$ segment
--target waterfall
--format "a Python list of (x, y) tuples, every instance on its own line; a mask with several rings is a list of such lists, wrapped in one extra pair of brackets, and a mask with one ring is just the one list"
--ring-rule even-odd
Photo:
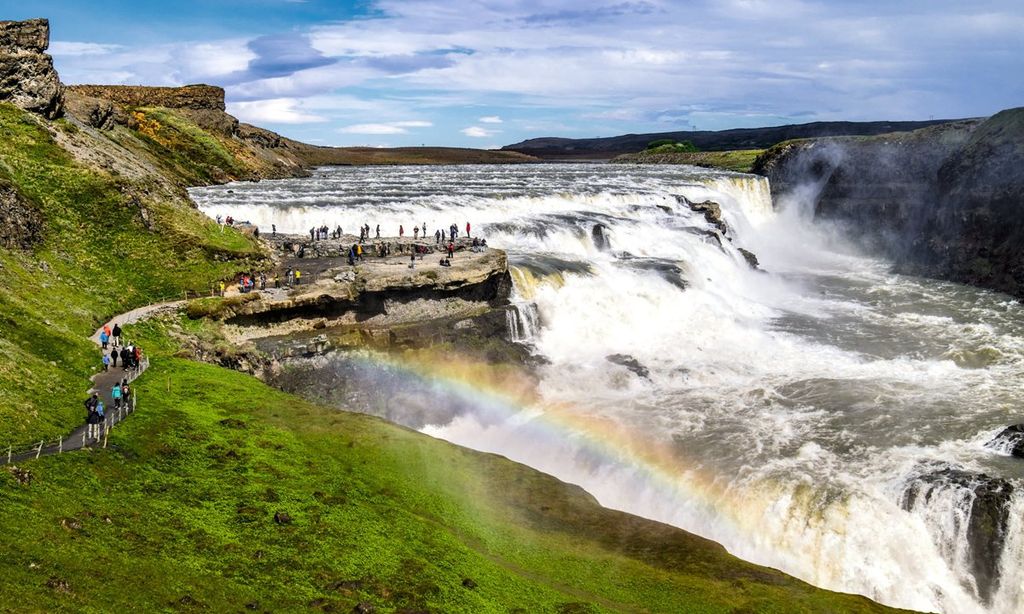
[[(462, 399), (424, 400), (409, 426), (468, 447), (498, 453), (584, 487), (604, 505), (669, 523), (715, 540), (740, 557), (783, 570), (824, 588), (859, 593), (890, 605), (927, 611), (1007, 613), (1021, 611), (1024, 577), (1020, 464), (985, 444), (1018, 403), (1024, 376), (1024, 312), (1009, 297), (893, 273), (889, 262), (861, 255), (830, 228), (813, 222), (806, 202), (773, 203), (764, 178), (683, 167), (627, 167), (575, 164), (514, 167), (325, 168), (315, 178), (200, 188), (191, 192), (202, 210), (297, 233), (319, 223), (353, 229), (365, 223), (394, 235), (399, 225), (428, 224), (428, 230), (469, 221), (492, 245), (508, 251), (514, 290), (506, 315), (509, 337), (540, 356), (536, 397), (499, 415), (472, 396)], [(388, 395), (403, 384), (385, 377), (361, 396)], [(688, 205), (707, 202), (719, 206), (722, 224)], [(740, 247), (757, 255), (760, 271), (748, 266)], [(981, 355), (984, 362), (950, 358)]]

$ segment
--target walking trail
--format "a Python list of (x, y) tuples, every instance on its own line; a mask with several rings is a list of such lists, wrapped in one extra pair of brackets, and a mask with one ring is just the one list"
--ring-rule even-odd
[[(135, 372), (126, 372), (120, 364), (105, 371), (101, 371), (91, 377), (92, 387), (87, 391), (87, 396), (97, 392), (104, 405), (109, 425), (112, 426), (129, 415), (123, 412), (115, 413), (111, 391), (115, 383), (127, 377), (131, 382), (140, 375), (148, 365), (148, 360), (144, 357), (142, 370)], [(100, 335), (105, 325), (113, 329), (115, 323), (123, 327), (127, 324), (135, 323), (157, 314), (177, 310), (186, 302), (182, 300), (151, 304), (115, 316), (98, 328), (89, 339), (101, 347)], [(84, 423), (62, 439), (60, 443), (52, 443), (41, 448), (11, 456), (11, 462), (24, 460), (43, 455), (48, 455), (80, 449), (98, 443), (86, 441), (87, 425)], [(6, 462), (8, 457), (4, 456), (0, 463)], [(98, 353), (97, 360), (102, 359), (102, 353)]]

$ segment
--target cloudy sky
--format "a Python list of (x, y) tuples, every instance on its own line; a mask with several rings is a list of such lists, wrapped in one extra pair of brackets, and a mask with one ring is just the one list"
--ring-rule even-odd
[(48, 0), (44, 3), (0, 0), (0, 18), (49, 17), (52, 29), (51, 51), (64, 82), (169, 85), (203, 82), (226, 87), (229, 111), (240, 118), (303, 140), (325, 144), (394, 146), (425, 144), (494, 147), (537, 136), (592, 137), (637, 132), (744, 127), (823, 120), (925, 119), (981, 116), (1024, 103), (1024, 2), (1013, 0), (963, 2), (943, 0), (706, 0), (352, 0), (153, 0)]

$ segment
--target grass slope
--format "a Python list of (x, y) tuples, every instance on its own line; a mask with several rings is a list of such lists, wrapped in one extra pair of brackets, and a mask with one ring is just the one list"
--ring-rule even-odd
[(254, 242), (233, 231), (223, 232), (180, 197), (140, 200), (136, 195), (148, 191), (151, 179), (129, 179), (83, 165), (55, 142), (56, 130), (78, 131), (78, 127), (64, 122), (48, 123), (5, 103), (0, 104), (0, 180), (11, 184), (45, 218), (42, 240), (29, 252), (0, 249), (0, 352), (6, 357), (0, 366), (0, 446), (56, 436), (82, 421), (81, 398), (88, 386), (88, 377), (99, 364), (99, 355), (86, 337), (107, 316), (169, 296), (180, 296), (185, 289), (206, 290), (214, 280), (232, 274), (261, 253)]
[[(0, 470), (0, 547), (5, 554), (0, 581), (0, 611), (298, 611), (306, 609), (347, 612), (360, 602), (387, 612), (872, 612), (885, 610), (867, 599), (819, 590), (775, 571), (736, 560), (716, 544), (663, 525), (601, 508), (584, 491), (500, 457), (469, 451), (369, 417), (315, 406), (229, 370), (179, 359), (163, 328), (196, 325), (174, 321), (133, 326), (132, 335), (145, 341), (154, 357), (152, 369), (139, 381), (140, 411), (112, 434), (110, 449), (47, 458), (29, 465), (32, 482), (20, 484), (11, 473)], [(273, 520), (278, 511), (292, 519), (284, 525)]]
[(751, 172), (755, 160), (765, 150), (757, 149), (743, 150), (696, 152), (670, 152), (646, 151), (637, 153), (620, 155), (611, 160), (612, 163), (623, 164), (684, 164), (747, 173)]

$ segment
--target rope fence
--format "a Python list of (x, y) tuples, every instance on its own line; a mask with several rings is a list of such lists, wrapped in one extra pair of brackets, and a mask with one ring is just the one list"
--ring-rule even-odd
[[(59, 454), (69, 451), (95, 446), (106, 448), (109, 433), (114, 427), (136, 411), (138, 403), (138, 393), (133, 389), (129, 400), (105, 413), (103, 421), (95, 426), (95, 437), (90, 438), (90, 425), (84, 425), (77, 428), (69, 435), (50, 441), (42, 440), (33, 443), (9, 444), (0, 456), (0, 464), (9, 464), (25, 460), (36, 459), (43, 455)], [(149, 358), (144, 356), (136, 369), (131, 370), (124, 379), (130, 384), (149, 368)]]

